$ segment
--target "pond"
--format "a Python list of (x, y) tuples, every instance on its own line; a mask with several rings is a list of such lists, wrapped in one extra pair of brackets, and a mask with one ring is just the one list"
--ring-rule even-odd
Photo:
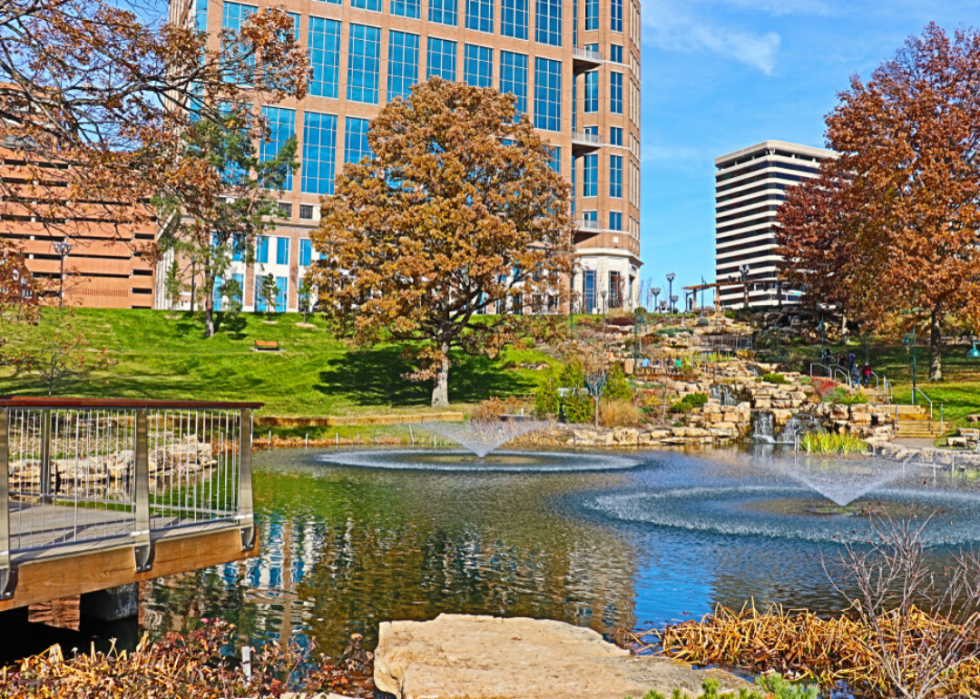
[(980, 542), (980, 488), (961, 476), (893, 464), (894, 475), (841, 510), (765, 454), (752, 455), (722, 451), (706, 454), (657, 453), (591, 455), (576, 451), (567, 470), (536, 467), (534, 457), (505, 454), (486, 470), (467, 458), (453, 468), (453, 454), (425, 456), (426, 468), (404, 468), (410, 457), (382, 458), (379, 452), (292, 450), (256, 454), (254, 487), (261, 528), (261, 555), (256, 559), (153, 581), (145, 589), (145, 625), (152, 635), (195, 627), (199, 618), (220, 617), (237, 624), (242, 636), (253, 641), (292, 639), (338, 655), (353, 632), (362, 634), (369, 649), (376, 645), (378, 622), (394, 619), (427, 620), (443, 612), (550, 618), (587, 626), (610, 637), (619, 628), (638, 628), (702, 616), (720, 603), (738, 608), (752, 599), (759, 608), (773, 604), (827, 611), (843, 606), (827, 577), (844, 539), (861, 540), (869, 524), (861, 512), (872, 505), (902, 516), (914, 505), (922, 517), (943, 510), (926, 526), (938, 565), (954, 549)]

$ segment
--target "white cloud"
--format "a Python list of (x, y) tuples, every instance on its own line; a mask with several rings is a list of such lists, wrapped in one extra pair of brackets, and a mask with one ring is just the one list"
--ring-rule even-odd
[[(780, 35), (772, 31), (763, 33), (747, 31), (720, 25), (692, 14), (694, 6), (688, 3), (682, 7), (670, 0), (658, 0), (646, 4), (643, 15), (644, 39), (662, 49), (685, 52), (708, 51), (740, 62), (755, 68), (768, 75), (774, 72), (781, 41)], [(755, 0), (754, 5), (782, 6), (792, 3), (776, 0)], [(734, 0), (735, 2), (748, 4), (751, 0)]]

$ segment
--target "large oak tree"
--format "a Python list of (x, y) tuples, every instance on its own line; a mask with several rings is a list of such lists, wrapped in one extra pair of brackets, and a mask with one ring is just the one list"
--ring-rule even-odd
[[(455, 348), (492, 355), (527, 332), (545, 332), (547, 320), (527, 317), (524, 312), (560, 307), (565, 303), (572, 260), (569, 218), (569, 185), (550, 166), (552, 155), (527, 119), (518, 117), (513, 96), (436, 78), (415, 87), (409, 99), (390, 102), (371, 123), (368, 139), (372, 155), (347, 167), (337, 179), (335, 194), (324, 199), (321, 225), (312, 237), (323, 258), (314, 273), (322, 308), (362, 346), (384, 341), (407, 341), (413, 349), (418, 369), (409, 377), (416, 380), (433, 379), (432, 406), (447, 406), (450, 352)], [(498, 302), (509, 311), (493, 319), (479, 314), (497, 309)]]
[[(856, 76), (833, 112), (827, 116), (827, 143), (841, 157), (824, 165), (824, 180), (807, 183), (789, 195), (781, 213), (783, 249), (789, 258), (789, 279), (817, 279), (810, 287), (811, 294), (827, 294), (828, 303), (844, 304), (870, 328), (884, 328), (900, 320), (930, 323), (931, 380), (942, 379), (941, 331), (944, 317), (954, 313), (977, 325), (980, 318), (980, 31), (959, 31), (951, 38), (933, 23), (918, 37), (911, 37), (894, 57), (877, 68), (866, 83)], [(837, 297), (827, 290), (828, 284), (843, 287)]]

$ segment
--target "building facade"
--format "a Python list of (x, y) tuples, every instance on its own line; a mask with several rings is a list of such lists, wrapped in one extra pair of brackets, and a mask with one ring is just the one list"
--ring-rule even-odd
[[(278, 287), (277, 311), (298, 310), (298, 285), (315, 254), (309, 234), (318, 224), (320, 198), (333, 194), (335, 176), (347, 164), (370, 154), (367, 138), (370, 121), (389, 100), (408, 96), (411, 86), (434, 76), (511, 93), (546, 142), (555, 150), (554, 167), (573, 184), (577, 270), (571, 283), (580, 296), (579, 311), (599, 311), (605, 297), (607, 306), (633, 307), (638, 297), (640, 256), (640, 6), (636, 0), (279, 0), (275, 2), (293, 16), (298, 39), (308, 50), (313, 71), (307, 98), (262, 107), (271, 127), (270, 142), (261, 144), (263, 154), (274, 154), (278, 144), (296, 136), (300, 168), (288, 184), (280, 205), (287, 217), (258, 248), (254, 266), (235, 260), (228, 275), (241, 283), (244, 310), (266, 310), (257, 292), (262, 278), (272, 274)], [(221, 29), (233, 29), (269, 0), (171, 0), (171, 20), (210, 33), (215, 46)], [(165, 274), (159, 273), (157, 285), (161, 290)]]
[(733, 285), (720, 287), (719, 299), (722, 306), (728, 308), (742, 307), (745, 302), (744, 272), (748, 290), (748, 302), (751, 307), (772, 307), (785, 303), (799, 303), (800, 290), (782, 288), (777, 276), (780, 257), (775, 254), (776, 243), (775, 232), (777, 212), (785, 198), (785, 190), (805, 179), (819, 177), (821, 162), (835, 156), (834, 151), (775, 140), (769, 140), (715, 159), (716, 237), (716, 281), (720, 283), (731, 280)]
[(25, 266), (36, 279), (44, 295), (51, 301), (60, 296), (66, 305), (102, 308), (155, 308), (154, 266), (141, 257), (140, 249), (156, 240), (159, 228), (151, 216), (141, 216), (139, 222), (129, 223), (126, 210), (107, 202), (70, 202), (65, 194), (69, 181), (64, 164), (26, 162), (23, 152), (0, 147), (0, 177), (9, 196), (0, 197), (0, 237), (11, 240), (23, 255)]

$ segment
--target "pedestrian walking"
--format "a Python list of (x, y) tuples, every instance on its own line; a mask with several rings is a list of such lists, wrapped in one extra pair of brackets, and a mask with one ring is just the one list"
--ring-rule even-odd
[(872, 374), (872, 370), (869, 364), (866, 363), (861, 369), (861, 373), (863, 380), (863, 384), (865, 387), (869, 387)]
[(850, 372), (854, 371), (856, 364), (856, 354), (852, 351), (847, 354), (848, 369)]

